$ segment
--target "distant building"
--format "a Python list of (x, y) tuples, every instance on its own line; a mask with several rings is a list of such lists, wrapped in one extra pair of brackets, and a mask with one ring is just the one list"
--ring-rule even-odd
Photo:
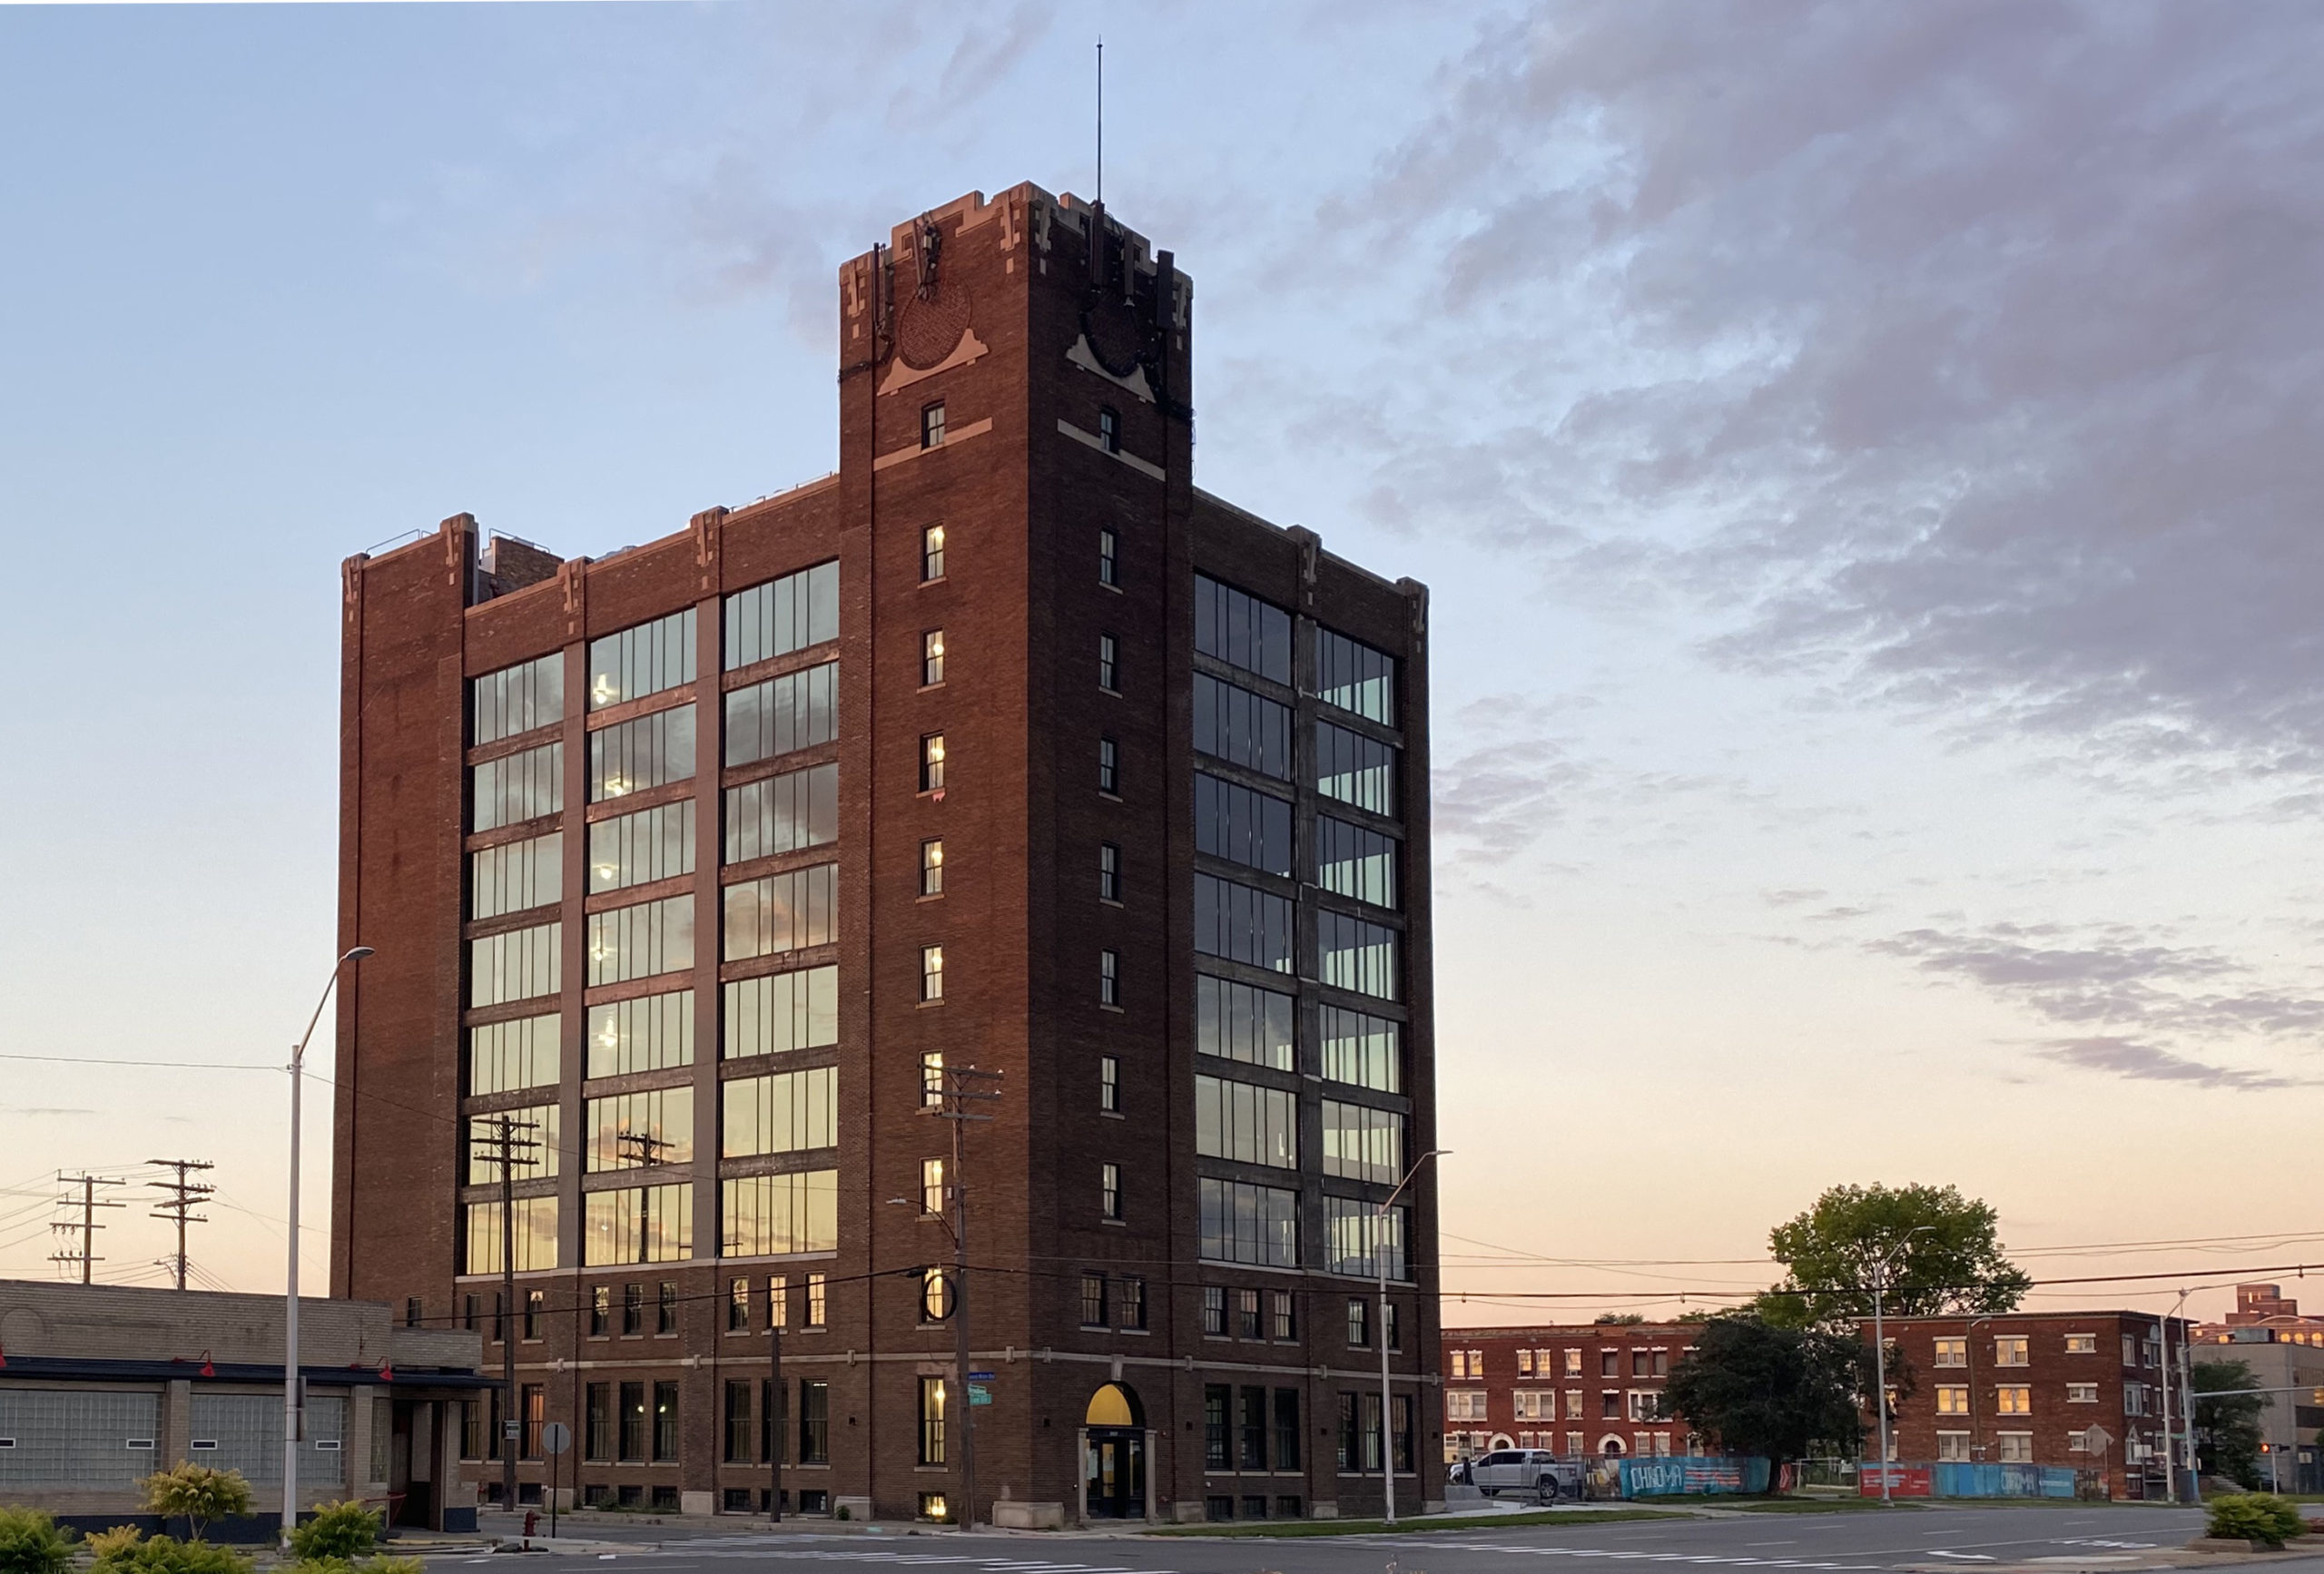
[(1662, 1396), (1670, 1370), (1694, 1345), (1700, 1322), (1560, 1324), (1446, 1329), (1442, 1339), (1445, 1402), (1444, 1450), (1447, 1463), (1499, 1448), (1539, 1448), (1571, 1456), (1663, 1456), (1696, 1452), (1697, 1439), (1685, 1424), (1669, 1414)]
[(2194, 1360), (2240, 1361), (2251, 1368), (2257, 1387), (2270, 1390), (2260, 1422), (2267, 1451), (2261, 1461), (2262, 1478), (2287, 1491), (2324, 1491), (2324, 1448), (2319, 1447), (2319, 1426), (2324, 1426), (2324, 1317), (2300, 1314), (2298, 1301), (2284, 1297), (2278, 1284), (2251, 1284), (2236, 1286), (2237, 1309), (2220, 1323), (2198, 1325)]
[(2298, 1301), (2283, 1296), (2280, 1284), (2248, 1284), (2236, 1285), (2237, 1307), (2220, 1323), (2199, 1324), (2194, 1333), (2198, 1343), (2275, 1343), (2324, 1348), (2324, 1315), (2300, 1314)]
[[(0, 1280), (0, 1502), (41, 1508), (85, 1529), (103, 1529), (140, 1516), (142, 1478), (186, 1461), (241, 1471), (255, 1488), (255, 1515), (229, 1531), (264, 1535), (279, 1525), (283, 1471), (283, 1308), (281, 1297)], [(467, 1530), (475, 1527), (476, 1485), (460, 1472), (460, 1426), (494, 1380), (479, 1374), (480, 1343), (473, 1333), (396, 1327), (386, 1303), (301, 1300), (300, 1347), (307, 1393), (299, 1477), (302, 1505), (355, 1497), (389, 1509), (399, 1524)]]

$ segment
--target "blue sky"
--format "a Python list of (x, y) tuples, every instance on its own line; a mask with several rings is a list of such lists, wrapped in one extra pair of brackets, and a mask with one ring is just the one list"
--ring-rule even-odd
[[(1839, 1180), (1931, 1180), (1988, 1197), (2037, 1274), (2219, 1269), (2308, 1259), (2324, 987), (2317, 963), (2324, 687), (2318, 682), (2324, 253), (2322, 20), (2301, 5), (1749, 5), (0, 7), (0, 647), (18, 673), (0, 840), (0, 1047), (14, 1054), (265, 1063), (297, 1035), (332, 943), (338, 561), (458, 510), (570, 555), (603, 553), (832, 468), (833, 269), (903, 216), (973, 189), (1090, 190), (1090, 38), (1108, 41), (1108, 203), (1196, 278), (1199, 483), (1433, 593), (1445, 1213), (1453, 1289), (1575, 1292), (1581, 1314), (1760, 1283), (1765, 1229)], [(195, 1247), (217, 1282), (261, 1288), (280, 1270), (281, 1077), (13, 1062), (0, 1109), (0, 1273), (45, 1273), (53, 1170), (215, 1157), (226, 1201)], [(103, 1244), (114, 1275), (150, 1273), (162, 1232), (129, 1210)], [(2233, 1234), (2255, 1241), (2143, 1253), (2080, 1247)], [(1486, 1296), (1451, 1321), (1540, 1314)], [(2152, 1299), (2105, 1286), (2034, 1303)]]

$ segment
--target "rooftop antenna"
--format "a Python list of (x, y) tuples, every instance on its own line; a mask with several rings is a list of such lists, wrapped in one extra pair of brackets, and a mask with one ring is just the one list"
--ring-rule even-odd
[(1095, 205), (1102, 211), (1103, 189), (1103, 42), (1100, 34), (1096, 43), (1096, 59), (1097, 121), (1096, 129), (1097, 154)]

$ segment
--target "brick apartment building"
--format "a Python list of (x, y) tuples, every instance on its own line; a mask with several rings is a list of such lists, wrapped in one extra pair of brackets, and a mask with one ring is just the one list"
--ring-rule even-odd
[[(1403, 1503), (1439, 1499), (1434, 1176), (1422, 1174), (1374, 1242), (1374, 1211), (1433, 1136), (1425, 589), (1377, 576), (1191, 485), (1190, 280), (1102, 210), (1026, 185), (925, 213), (840, 270), (837, 473), (601, 559), (566, 559), (454, 516), (420, 542), (345, 565), (340, 937), (376, 949), (340, 994), (332, 1290), (484, 1333), (487, 1371), (517, 1338), (521, 1501), (548, 1481), (537, 1422), (569, 1422), (581, 1498), (698, 1511), (763, 1511), (776, 1480), (793, 1510), (961, 1518), (963, 1398), (974, 1404), (978, 1516), (1009, 1522), (1368, 1512), (1393, 1451)], [(921, 1115), (965, 1067), (1003, 1075), (951, 1176), (950, 1126)], [(963, 1185), (974, 1376), (955, 1370), (945, 1208)], [(510, 1141), (515, 1301), (503, 1306), (502, 1136)], [(1367, 1301), (1377, 1248), (1391, 1261), (1388, 1327)], [(1395, 1402), (1383, 1417), (1375, 1340), (1394, 1351)], [(486, 1454), (500, 1430), (480, 1409), (467, 1450)]]
[(1444, 1451), (1447, 1462), (1500, 1448), (1541, 1448), (1572, 1456), (1663, 1456), (1696, 1452), (1694, 1434), (1669, 1413), (1662, 1393), (1670, 1370), (1692, 1347), (1702, 1324), (1677, 1322), (1450, 1329), (1443, 1332)]

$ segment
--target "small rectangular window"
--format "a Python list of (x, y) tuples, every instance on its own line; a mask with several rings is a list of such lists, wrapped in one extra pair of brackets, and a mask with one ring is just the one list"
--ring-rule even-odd
[(1147, 1327), (1145, 1279), (1125, 1276), (1115, 1283), (1115, 1325), (1119, 1329), (1143, 1331)]
[(1255, 1288), (1245, 1288), (1236, 1291), (1236, 1336), (1244, 1340), (1256, 1341), (1263, 1337), (1264, 1325), (1261, 1291)]
[(921, 578), (923, 583), (945, 578), (945, 528), (939, 524), (923, 529), (921, 561)]
[(924, 1323), (943, 1322), (950, 1316), (952, 1303), (950, 1282), (942, 1267), (932, 1265), (923, 1268), (921, 1295), (921, 1320)]
[(921, 1056), (922, 1100), (923, 1107), (935, 1107), (942, 1103), (946, 1087), (942, 1051), (924, 1051)]
[(1120, 419), (1118, 412), (1110, 407), (1100, 408), (1098, 422), (1098, 434), (1101, 445), (1108, 453), (1118, 453), (1120, 448)]
[(1113, 1056), (1100, 1057), (1099, 1068), (1099, 1091), (1101, 1110), (1107, 1112), (1119, 1112), (1118, 1059)]
[(924, 632), (922, 640), (921, 686), (926, 687), (941, 684), (944, 681), (944, 664), (945, 649), (943, 630), (939, 629)]
[(609, 1334), (611, 1317), (611, 1294), (609, 1286), (599, 1285), (593, 1288), (590, 1293), (589, 1333), (592, 1337), (602, 1337)]
[(944, 1160), (940, 1157), (923, 1159), (921, 1168), (921, 1211), (924, 1215), (942, 1215), (946, 1205), (946, 1190), (944, 1181)]
[(924, 449), (940, 446), (945, 439), (946, 418), (945, 405), (940, 400), (924, 406), (921, 413), (921, 445)]
[(1084, 1274), (1080, 1279), (1080, 1319), (1082, 1327), (1107, 1327), (1107, 1278), (1101, 1274)]
[(920, 791), (924, 792), (941, 791), (945, 784), (945, 762), (946, 754), (944, 735), (940, 733), (924, 735), (921, 740), (920, 761)]
[(1116, 532), (1109, 528), (1101, 528), (1098, 533), (1098, 580), (1102, 585), (1118, 586), (1118, 539)]
[(678, 1305), (678, 1286), (674, 1283), (663, 1282), (658, 1288), (656, 1313), (656, 1333), (664, 1334), (677, 1333)]
[(1109, 1162), (1101, 1165), (1101, 1205), (1104, 1217), (1110, 1220), (1120, 1220), (1123, 1215), (1119, 1166)]
[(1223, 1286), (1208, 1285), (1202, 1288), (1202, 1332), (1206, 1336), (1223, 1337), (1226, 1332), (1226, 1292)]
[(925, 1376), (919, 1379), (919, 1425), (918, 1462), (923, 1465), (940, 1465), (946, 1462), (945, 1412), (946, 1382), (942, 1377)]
[(545, 1310), (546, 1299), (545, 1291), (530, 1290), (526, 1293), (524, 1304), (522, 1338), (527, 1341), (537, 1341), (541, 1338), (540, 1323)]
[(920, 893), (923, 896), (934, 896), (943, 894), (943, 844), (940, 839), (929, 839), (921, 843), (921, 864)]
[(943, 948), (940, 945), (923, 946), (921, 950), (921, 1000), (935, 1001), (943, 999), (944, 966)]
[(1294, 1294), (1288, 1291), (1277, 1290), (1270, 1292), (1272, 1299), (1272, 1320), (1271, 1337), (1278, 1341), (1295, 1340), (1296, 1328)]
[(1347, 1302), (1347, 1342), (1350, 1348), (1367, 1348), (1370, 1343), (1370, 1303), (1364, 1299), (1352, 1297)]
[(731, 1282), (727, 1310), (726, 1328), (728, 1332), (747, 1332), (751, 1325), (752, 1285), (748, 1277), (737, 1277)]
[(622, 1332), (625, 1336), (643, 1333), (644, 1292), (642, 1284), (633, 1283), (623, 1285)]
[(1118, 693), (1118, 643), (1116, 637), (1110, 635), (1101, 635), (1098, 639), (1098, 685), (1103, 692)]
[(1120, 901), (1120, 848), (1113, 843), (1101, 843), (1099, 850), (1099, 894), (1102, 900), (1115, 902)]
[(1118, 953), (1110, 949), (1101, 949), (1099, 956), (1099, 998), (1101, 1005), (1118, 1006)]
[(1118, 751), (1117, 742), (1110, 737), (1099, 739), (1098, 747), (1098, 791), (1108, 795), (1118, 795)]
[(806, 1275), (805, 1285), (806, 1303), (805, 1313), (805, 1325), (811, 1328), (822, 1328), (827, 1326), (827, 1275), (822, 1273), (811, 1273)]

